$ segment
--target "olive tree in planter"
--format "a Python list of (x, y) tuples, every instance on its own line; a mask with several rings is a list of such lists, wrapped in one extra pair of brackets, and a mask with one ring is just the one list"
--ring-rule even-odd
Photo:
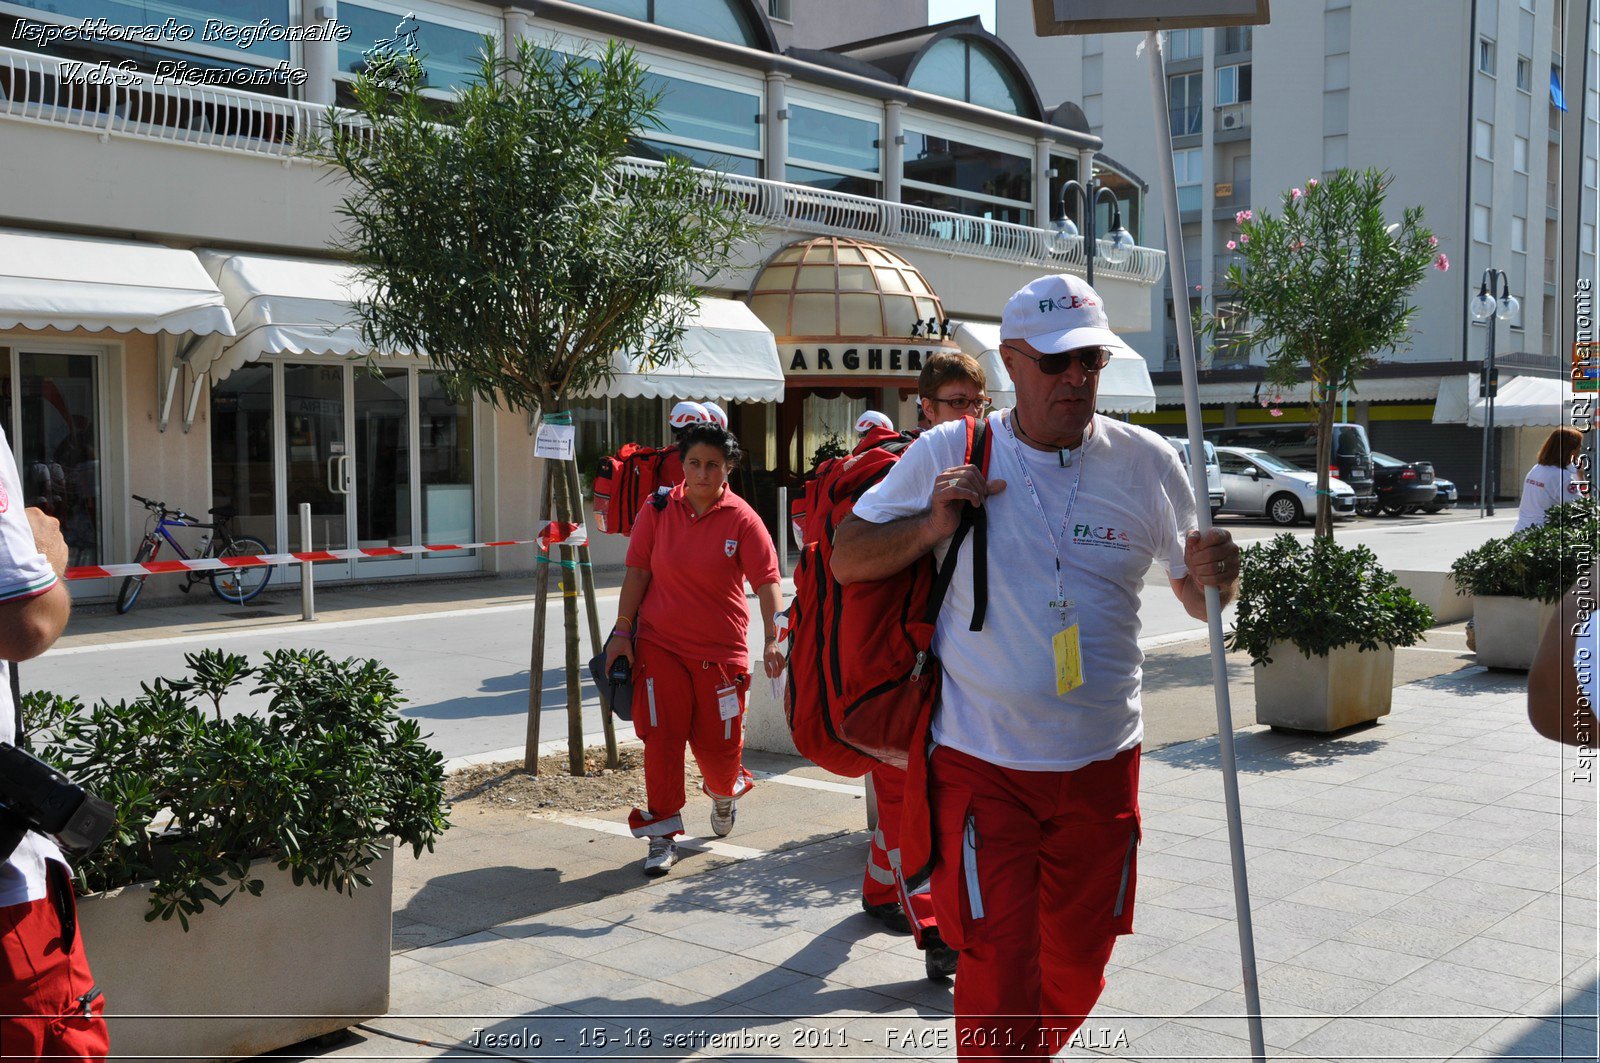
[(1413, 645), (1433, 622), (1430, 610), (1412, 597), (1366, 546), (1343, 547), (1326, 538), (1315, 538), (1308, 545), (1285, 533), (1243, 551), (1241, 586), (1229, 648), (1250, 653), (1254, 667), (1257, 722), (1276, 727), (1322, 732), (1336, 731), (1387, 715), (1391, 708), (1395, 647)]
[(1544, 523), (1502, 538), (1492, 539), (1460, 557), (1450, 568), (1459, 594), (1472, 595), (1477, 658), (1486, 667), (1526, 670), (1531, 666), (1540, 636), (1564, 593), (1593, 558), (1600, 527), (1600, 510), (1593, 501), (1581, 500), (1556, 506), (1547, 511)]
[[(426, 745), (417, 722), (396, 715), (401, 699), (394, 674), (371, 659), (336, 662), (320, 651), (283, 650), (253, 669), (244, 657), (212, 651), (188, 656), (188, 675), (145, 683), (138, 698), (86, 707), (78, 700), (45, 693), (28, 694), (23, 707), (33, 753), (116, 806), (117, 825), (102, 847), (77, 863), (82, 934), (98, 984), (104, 989), (113, 1047), (121, 1055), (221, 1060), (247, 1057), (347, 1027), (388, 1010), (392, 884), (391, 844), (407, 845), (419, 856), (447, 827), (441, 755)], [(221, 703), (252, 677), (260, 710), (223, 719)]]

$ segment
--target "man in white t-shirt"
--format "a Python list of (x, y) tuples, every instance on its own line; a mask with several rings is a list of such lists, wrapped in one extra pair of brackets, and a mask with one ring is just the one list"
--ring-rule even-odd
[(1016, 409), (992, 415), (989, 478), (963, 462), (964, 436), (959, 422), (926, 431), (881, 483), (865, 494), (834, 536), (833, 571), (840, 583), (883, 578), (930, 551), (942, 552), (966, 504), (981, 505), (987, 516), (987, 613), (981, 632), (968, 630), (974, 602), (970, 546), (963, 546), (932, 645), (944, 671), (941, 704), (933, 722), (929, 772), (935, 852), (932, 875), (934, 910), (945, 941), (961, 952), (955, 999), (959, 1057), (1048, 1055), (1062, 1048), (1096, 1002), (1116, 935), (1131, 932), (1138, 837), (1137, 779), (1142, 726), (1138, 599), (1146, 571), (1158, 561), (1190, 615), (1205, 618), (1205, 586), (1217, 586), (1229, 601), (1238, 576), (1238, 549), (1226, 532), (1196, 533), (1192, 491), (1173, 448), (1145, 429), (1094, 415), (1099, 373), (1121, 341), (1110, 331), (1099, 295), (1078, 276), (1042, 277), (1012, 296), (1003, 313), (1001, 353), (1016, 388)]
[[(28, 831), (0, 866), (0, 1053), (7, 1058), (104, 1059), (109, 1045), (102, 1006), (76, 933), (70, 873), (57, 847), (42, 835)], [(0, 429), (0, 743), (13, 744), (17, 738), (10, 663), (34, 658), (48, 649), (64, 630), (70, 613), (70, 598), (61, 577), (69, 553), (56, 520), (37, 509), (25, 509), (16, 465), (4, 434)]]

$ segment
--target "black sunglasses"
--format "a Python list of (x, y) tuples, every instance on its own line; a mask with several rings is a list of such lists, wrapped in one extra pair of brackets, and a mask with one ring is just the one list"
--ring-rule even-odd
[(1075, 361), (1086, 374), (1095, 374), (1105, 368), (1113, 354), (1106, 347), (1088, 347), (1059, 352), (1054, 352), (1036, 356), (1015, 345), (1010, 345), (1009, 349), (1015, 353), (1034, 361), (1043, 375), (1054, 376), (1064, 373)]

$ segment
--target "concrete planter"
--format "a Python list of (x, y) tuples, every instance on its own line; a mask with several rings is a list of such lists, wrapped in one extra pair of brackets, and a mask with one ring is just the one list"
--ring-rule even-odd
[(1454, 576), (1448, 570), (1395, 570), (1394, 574), (1398, 583), (1433, 612), (1436, 624), (1446, 624), (1468, 619), (1472, 616), (1472, 598), (1457, 594)]
[(342, 1029), (388, 1012), (394, 856), (390, 854), (369, 869), (373, 885), (348, 894), (293, 884), (290, 875), (267, 862), (258, 863), (254, 873), (266, 882), (262, 896), (238, 895), (191, 918), (187, 933), (177, 920), (147, 922), (149, 885), (139, 884), (79, 899), (79, 923), (92, 971), (105, 996), (113, 1061), (134, 1057), (224, 1062), (246, 1058)]
[(1328, 733), (1375, 720), (1390, 713), (1394, 673), (1394, 650), (1383, 645), (1376, 651), (1362, 652), (1352, 645), (1332, 650), (1327, 657), (1312, 656), (1308, 659), (1290, 643), (1275, 643), (1270, 647), (1271, 665), (1254, 665), (1257, 722), (1274, 727)]
[(1530, 668), (1542, 633), (1560, 603), (1545, 603), (1532, 599), (1504, 596), (1478, 596), (1473, 599), (1475, 639), (1478, 663), (1491, 668), (1526, 670)]

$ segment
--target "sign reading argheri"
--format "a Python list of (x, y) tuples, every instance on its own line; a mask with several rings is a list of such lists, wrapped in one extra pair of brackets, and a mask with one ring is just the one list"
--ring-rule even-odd
[(874, 345), (832, 344), (828, 345), (795, 345), (782, 347), (786, 376), (898, 376), (915, 377), (920, 373), (926, 359), (936, 353), (953, 348), (940, 347), (926, 348)]

